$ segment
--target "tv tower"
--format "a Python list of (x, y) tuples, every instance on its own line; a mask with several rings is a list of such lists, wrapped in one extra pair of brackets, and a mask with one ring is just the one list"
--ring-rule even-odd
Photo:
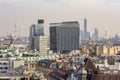
[(17, 37), (17, 29), (16, 22), (15, 20), (14, 30), (13, 35), (12, 35), (15, 40)]

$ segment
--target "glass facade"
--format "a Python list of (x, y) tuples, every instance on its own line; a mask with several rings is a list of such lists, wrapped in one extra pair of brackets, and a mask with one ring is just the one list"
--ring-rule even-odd
[(57, 23), (54, 24), (56, 25), (52, 24), (50, 27), (50, 49), (56, 51), (65, 51), (78, 50), (79, 48), (79, 31), (80, 33), (79, 28), (79, 23), (75, 21), (76, 22), (72, 21), (74, 22), (64, 22), (60, 24), (62, 25), (56, 26)]

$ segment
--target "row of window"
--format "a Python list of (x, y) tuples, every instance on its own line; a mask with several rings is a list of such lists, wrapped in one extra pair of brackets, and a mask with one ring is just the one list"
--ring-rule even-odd
[(0, 63), (0, 65), (7, 65), (9, 63)]
[(8, 69), (8, 67), (0, 67), (0, 71), (2, 69)]

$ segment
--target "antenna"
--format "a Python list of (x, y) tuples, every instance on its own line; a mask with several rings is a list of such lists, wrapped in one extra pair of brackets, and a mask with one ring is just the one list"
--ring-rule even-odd
[(16, 20), (15, 23), (15, 34), (17, 31)]
[(18, 37), (17, 36), (17, 28), (16, 21), (15, 19), (15, 23), (14, 28), (15, 26), (14, 34), (14, 38)]
[(20, 37), (21, 31), (20, 27), (18, 33), (19, 36), (17, 37)]

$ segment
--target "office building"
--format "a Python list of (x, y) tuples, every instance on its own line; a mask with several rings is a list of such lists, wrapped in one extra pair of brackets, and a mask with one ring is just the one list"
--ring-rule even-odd
[(30, 36), (37, 36), (44, 35), (44, 20), (38, 20), (38, 23), (36, 24), (32, 24), (30, 28)]
[(34, 42), (35, 30), (35, 25), (31, 25), (30, 29), (29, 27), (30, 31), (29, 42), (29, 48), (33, 50), (34, 48)]
[(104, 35), (105, 39), (109, 39), (109, 32), (107, 28), (105, 28), (104, 31)]
[(85, 17), (84, 22), (84, 35), (86, 35), (87, 31), (87, 19)]
[(44, 20), (38, 20), (38, 22), (35, 26), (35, 36), (39, 36), (44, 35)]
[(41, 54), (46, 53), (47, 53), (49, 49), (48, 46), (48, 37), (46, 36), (35, 36), (34, 40), (35, 40), (34, 48), (39, 51), (41, 52), (39, 53), (43, 53)]
[(97, 28), (95, 28), (94, 31), (94, 33), (92, 37), (94, 40), (98, 40), (99, 38), (99, 33)]
[(89, 40), (89, 36), (90, 36), (89, 32), (87, 30), (87, 19), (85, 17), (84, 22), (84, 40)]
[(44, 20), (38, 20), (37, 24), (35, 24), (31, 25), (30, 29), (30, 33), (29, 40), (30, 40), (29, 44), (29, 48), (32, 50), (36, 49), (35, 48), (35, 37), (38, 36), (43, 36), (44, 34)]
[(84, 31), (82, 30), (80, 30), (80, 34), (81, 40), (84, 40)]
[(51, 23), (50, 26), (50, 49), (56, 51), (65, 52), (73, 50), (78, 50), (79, 48), (79, 35), (80, 37), (79, 32), (80, 32), (79, 27), (79, 23), (76, 21), (71, 21), (73, 22), (69, 22), (55, 23)]

